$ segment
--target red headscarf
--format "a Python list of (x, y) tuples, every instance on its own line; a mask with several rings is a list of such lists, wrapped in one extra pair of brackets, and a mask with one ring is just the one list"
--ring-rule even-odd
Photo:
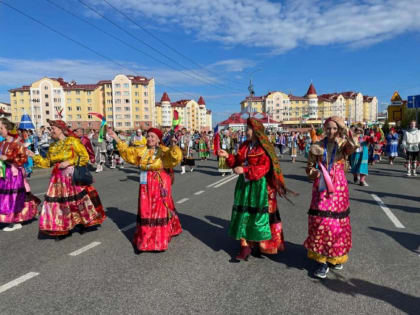
[(148, 129), (147, 133), (151, 132), (157, 135), (160, 141), (162, 142), (163, 134), (161, 130), (156, 128), (152, 128), (154, 127)]

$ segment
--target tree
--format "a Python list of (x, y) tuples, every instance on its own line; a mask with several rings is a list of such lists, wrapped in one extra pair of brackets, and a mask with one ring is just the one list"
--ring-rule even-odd
[(383, 126), (382, 125), (382, 129), (385, 135), (387, 135), (388, 134), (390, 129), (389, 124), (389, 123), (388, 119), (386, 119)]
[(401, 123), (401, 128), (404, 129), (408, 129), (409, 125), (412, 120), (416, 120), (416, 110), (414, 109), (406, 109), (403, 113), (403, 115)]

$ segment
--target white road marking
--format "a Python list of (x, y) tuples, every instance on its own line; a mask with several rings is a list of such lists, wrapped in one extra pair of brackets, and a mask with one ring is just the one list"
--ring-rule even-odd
[(376, 201), (388, 217), (395, 226), (395, 227), (400, 228), (406, 228), (392, 212), (384, 203), (376, 194), (371, 194), (372, 198)]
[(225, 181), (218, 184), (213, 187), (216, 188), (217, 188), (237, 178), (238, 176), (239, 175), (235, 175), (231, 177), (227, 180), (225, 180)]
[(195, 192), (194, 195), (199, 195), (205, 192), (202, 190), (201, 191)]
[(129, 230), (135, 227), (136, 226), (136, 222), (135, 222), (133, 223), (132, 223), (126, 226), (121, 229), (119, 230), (123, 232), (124, 232)]
[(229, 178), (234, 176), (234, 174), (232, 174), (227, 177), (225, 177), (211, 184), (206, 186), (208, 188), (212, 187), (212, 186), (216, 185), (221, 182), (227, 180)]
[(89, 244), (69, 254), (71, 256), (75, 256), (79, 255), (84, 252), (88, 250), (101, 244), (101, 242), (93, 242)]
[(46, 194), (46, 192), (42, 192), (44, 193), (41, 193), (33, 194), (38, 197), (38, 196), (42, 196)]
[(189, 198), (184, 198), (178, 201), (177, 200), (177, 204), (181, 204), (189, 200)]
[(1, 286), (0, 287), (0, 293), (2, 293), (8, 290), (13, 287), (17, 286), (22, 283), (26, 281), (39, 275), (39, 273), (35, 272), (30, 272), (26, 274), (7, 283)]

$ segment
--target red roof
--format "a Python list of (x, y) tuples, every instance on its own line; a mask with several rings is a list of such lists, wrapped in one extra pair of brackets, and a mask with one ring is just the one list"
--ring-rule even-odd
[(198, 101), (198, 104), (201, 105), (205, 105), (205, 102), (203, 97), (201, 95)]
[(161, 102), (171, 102), (171, 101), (167, 93), (168, 92), (164, 92), (161, 99)]
[(306, 94), (307, 95), (311, 95), (315, 94), (316, 95), (317, 93), (313, 84), (314, 83), (311, 83)]
[(183, 99), (185, 100), (179, 100), (170, 104), (172, 105), (170, 106), (175, 107), (184, 107), (188, 104), (187, 103), (191, 101), (192, 100), (187, 100)]
[(305, 97), (293, 96), (295, 95), (289, 94), (288, 96), (290, 100), (295, 101), (307, 101), (309, 100)]
[(98, 82), (97, 85), (110, 84), (112, 84), (112, 81), (110, 80), (102, 80)]
[(207, 114), (211, 114), (212, 112), (212, 111), (208, 109), (206, 112)]

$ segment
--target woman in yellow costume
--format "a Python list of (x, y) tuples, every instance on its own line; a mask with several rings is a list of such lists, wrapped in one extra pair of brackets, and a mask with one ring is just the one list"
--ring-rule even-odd
[(181, 224), (177, 215), (172, 197), (171, 185), (171, 179), (165, 169), (171, 169), (180, 163), (182, 159), (182, 152), (178, 146), (174, 145), (175, 139), (171, 141), (172, 145), (169, 147), (162, 145), (162, 132), (158, 129), (154, 128), (150, 128), (147, 133), (147, 145), (143, 147), (130, 147), (124, 142), (119, 139), (115, 132), (109, 129), (108, 133), (117, 143), (117, 148), (124, 160), (129, 163), (140, 167), (140, 180), (137, 221), (137, 226), (134, 238), (133, 243), (137, 251), (164, 251), (168, 249), (168, 245), (172, 237), (182, 232)]

